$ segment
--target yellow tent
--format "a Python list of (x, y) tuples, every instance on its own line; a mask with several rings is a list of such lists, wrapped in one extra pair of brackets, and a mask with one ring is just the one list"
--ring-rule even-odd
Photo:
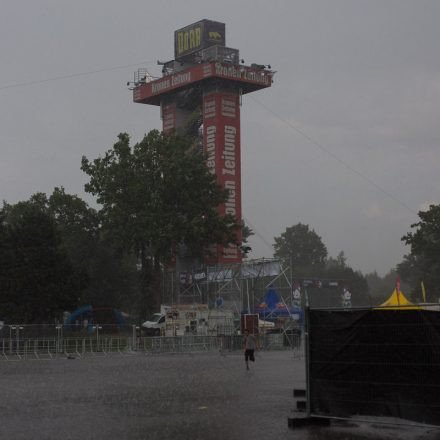
[(399, 290), (399, 293), (397, 293), (397, 288), (395, 288), (392, 293), (388, 300), (376, 308), (385, 309), (421, 309), (421, 307), (415, 305), (408, 300), (405, 296), (402, 291)]

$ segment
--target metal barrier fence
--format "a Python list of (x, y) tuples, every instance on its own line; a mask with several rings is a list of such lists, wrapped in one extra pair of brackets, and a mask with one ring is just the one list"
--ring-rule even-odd
[[(0, 331), (0, 360), (51, 359), (70, 357), (103, 356), (113, 353), (124, 355), (132, 354), (139, 351), (148, 354), (173, 353), (191, 353), (215, 351), (230, 352), (242, 350), (242, 335), (227, 335), (209, 336), (191, 335), (168, 337), (146, 337), (141, 335), (137, 326), (124, 326), (124, 328), (106, 327), (99, 325), (93, 326), (93, 332), (87, 329), (67, 330), (61, 325), (53, 326), (34, 326), (12, 325), (3, 327)], [(295, 357), (302, 358), (303, 348), (300, 335), (272, 334), (261, 334), (258, 339), (262, 350), (292, 350)]]
[(368, 419), (380, 423), (440, 425), (440, 387), (439, 383), (440, 365), (440, 312), (414, 308), (389, 310), (371, 309), (308, 310), (306, 316), (306, 331), (307, 411), (309, 416), (358, 420)]

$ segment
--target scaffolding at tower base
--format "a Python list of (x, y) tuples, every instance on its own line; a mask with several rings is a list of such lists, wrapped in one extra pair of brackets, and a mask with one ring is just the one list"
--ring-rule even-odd
[[(257, 322), (258, 331), (268, 347), (275, 348), (291, 347), (299, 349), (301, 345), (302, 323), (303, 312), (300, 305), (295, 305), (292, 286), (290, 265), (284, 264), (280, 259), (258, 259), (233, 264), (208, 266), (189, 272), (178, 273), (174, 270), (168, 271), (168, 299), (166, 292), (164, 299), (170, 304), (205, 304), (211, 311), (226, 312), (232, 312), (234, 317), (234, 333), (241, 331), (241, 319), (242, 315), (250, 314), (258, 317)], [(269, 291), (276, 291), (277, 301), (277, 310), (270, 310), (265, 307), (265, 299)]]
[[(299, 276), (293, 272), (291, 265), (279, 259), (257, 259), (231, 264), (220, 264), (209, 266), (196, 266), (192, 271), (178, 272), (176, 268), (169, 269), (164, 276), (162, 304), (205, 304), (210, 310), (229, 310), (233, 312), (236, 320), (243, 314), (258, 314), (260, 320), (275, 323), (275, 328), (283, 331), (286, 335), (293, 332), (303, 325), (304, 309), (308, 307), (337, 307), (348, 308), (364, 305), (363, 293), (358, 288), (353, 291), (355, 301), (352, 305), (351, 293), (348, 289), (353, 280), (349, 279), (334, 279)], [(266, 331), (273, 331), (268, 327)]]
[(292, 288), (290, 268), (280, 260), (263, 258), (247, 261), (240, 263), (209, 265), (185, 272), (176, 272), (176, 269), (169, 269), (165, 272), (162, 296), (162, 302), (169, 304), (191, 304), (200, 303), (207, 304), (209, 308), (221, 308), (233, 310), (236, 315), (240, 314), (243, 309), (254, 309), (260, 302), (269, 286), (276, 288), (286, 302), (291, 302)]

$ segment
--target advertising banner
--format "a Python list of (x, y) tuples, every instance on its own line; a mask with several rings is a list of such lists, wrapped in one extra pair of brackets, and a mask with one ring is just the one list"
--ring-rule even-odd
[(187, 87), (197, 82), (211, 78), (220, 78), (232, 80), (237, 82), (243, 84), (243, 93), (247, 93), (246, 85), (253, 86), (252, 91), (271, 86), (272, 82), (273, 73), (267, 70), (260, 69), (256, 69), (246, 66), (237, 66), (213, 62), (198, 65), (144, 84), (137, 86), (133, 91), (133, 100), (136, 102), (142, 102), (159, 105), (160, 101), (156, 99), (156, 102), (150, 99), (181, 88)]
[(168, 104), (163, 106), (162, 109), (162, 114), (163, 132), (165, 133), (169, 133), (174, 130), (176, 129), (176, 105), (177, 104), (173, 103), (172, 104)]
[[(204, 149), (207, 155), (207, 165), (210, 171), (217, 176), (217, 180), (220, 186), (228, 190), (230, 195), (224, 204), (220, 205), (219, 214), (230, 214), (240, 223), (242, 218), (241, 203), (240, 123), (240, 110), (238, 94), (223, 92), (213, 92), (204, 95), (203, 102)], [(238, 246), (231, 246), (224, 248), (218, 247), (218, 263), (230, 263), (241, 262), (241, 253)]]
[(208, 20), (202, 20), (175, 31), (174, 35), (175, 45), (175, 59), (178, 60), (190, 54), (214, 45), (218, 45), (225, 46), (225, 24), (219, 22)]

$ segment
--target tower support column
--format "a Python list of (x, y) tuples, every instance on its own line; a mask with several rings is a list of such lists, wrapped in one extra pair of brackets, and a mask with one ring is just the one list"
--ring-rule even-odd
[[(211, 173), (217, 175), (217, 181), (221, 187), (229, 191), (227, 201), (219, 206), (219, 214), (231, 214), (238, 224), (242, 222), (241, 201), (241, 188), (240, 113), (239, 96), (238, 91), (234, 91), (214, 89), (209, 89), (203, 92), (203, 145), (207, 158), (207, 165)], [(217, 263), (236, 263), (242, 260), (240, 249), (235, 244), (227, 247), (216, 246)], [(240, 230), (238, 241), (242, 239)]]

